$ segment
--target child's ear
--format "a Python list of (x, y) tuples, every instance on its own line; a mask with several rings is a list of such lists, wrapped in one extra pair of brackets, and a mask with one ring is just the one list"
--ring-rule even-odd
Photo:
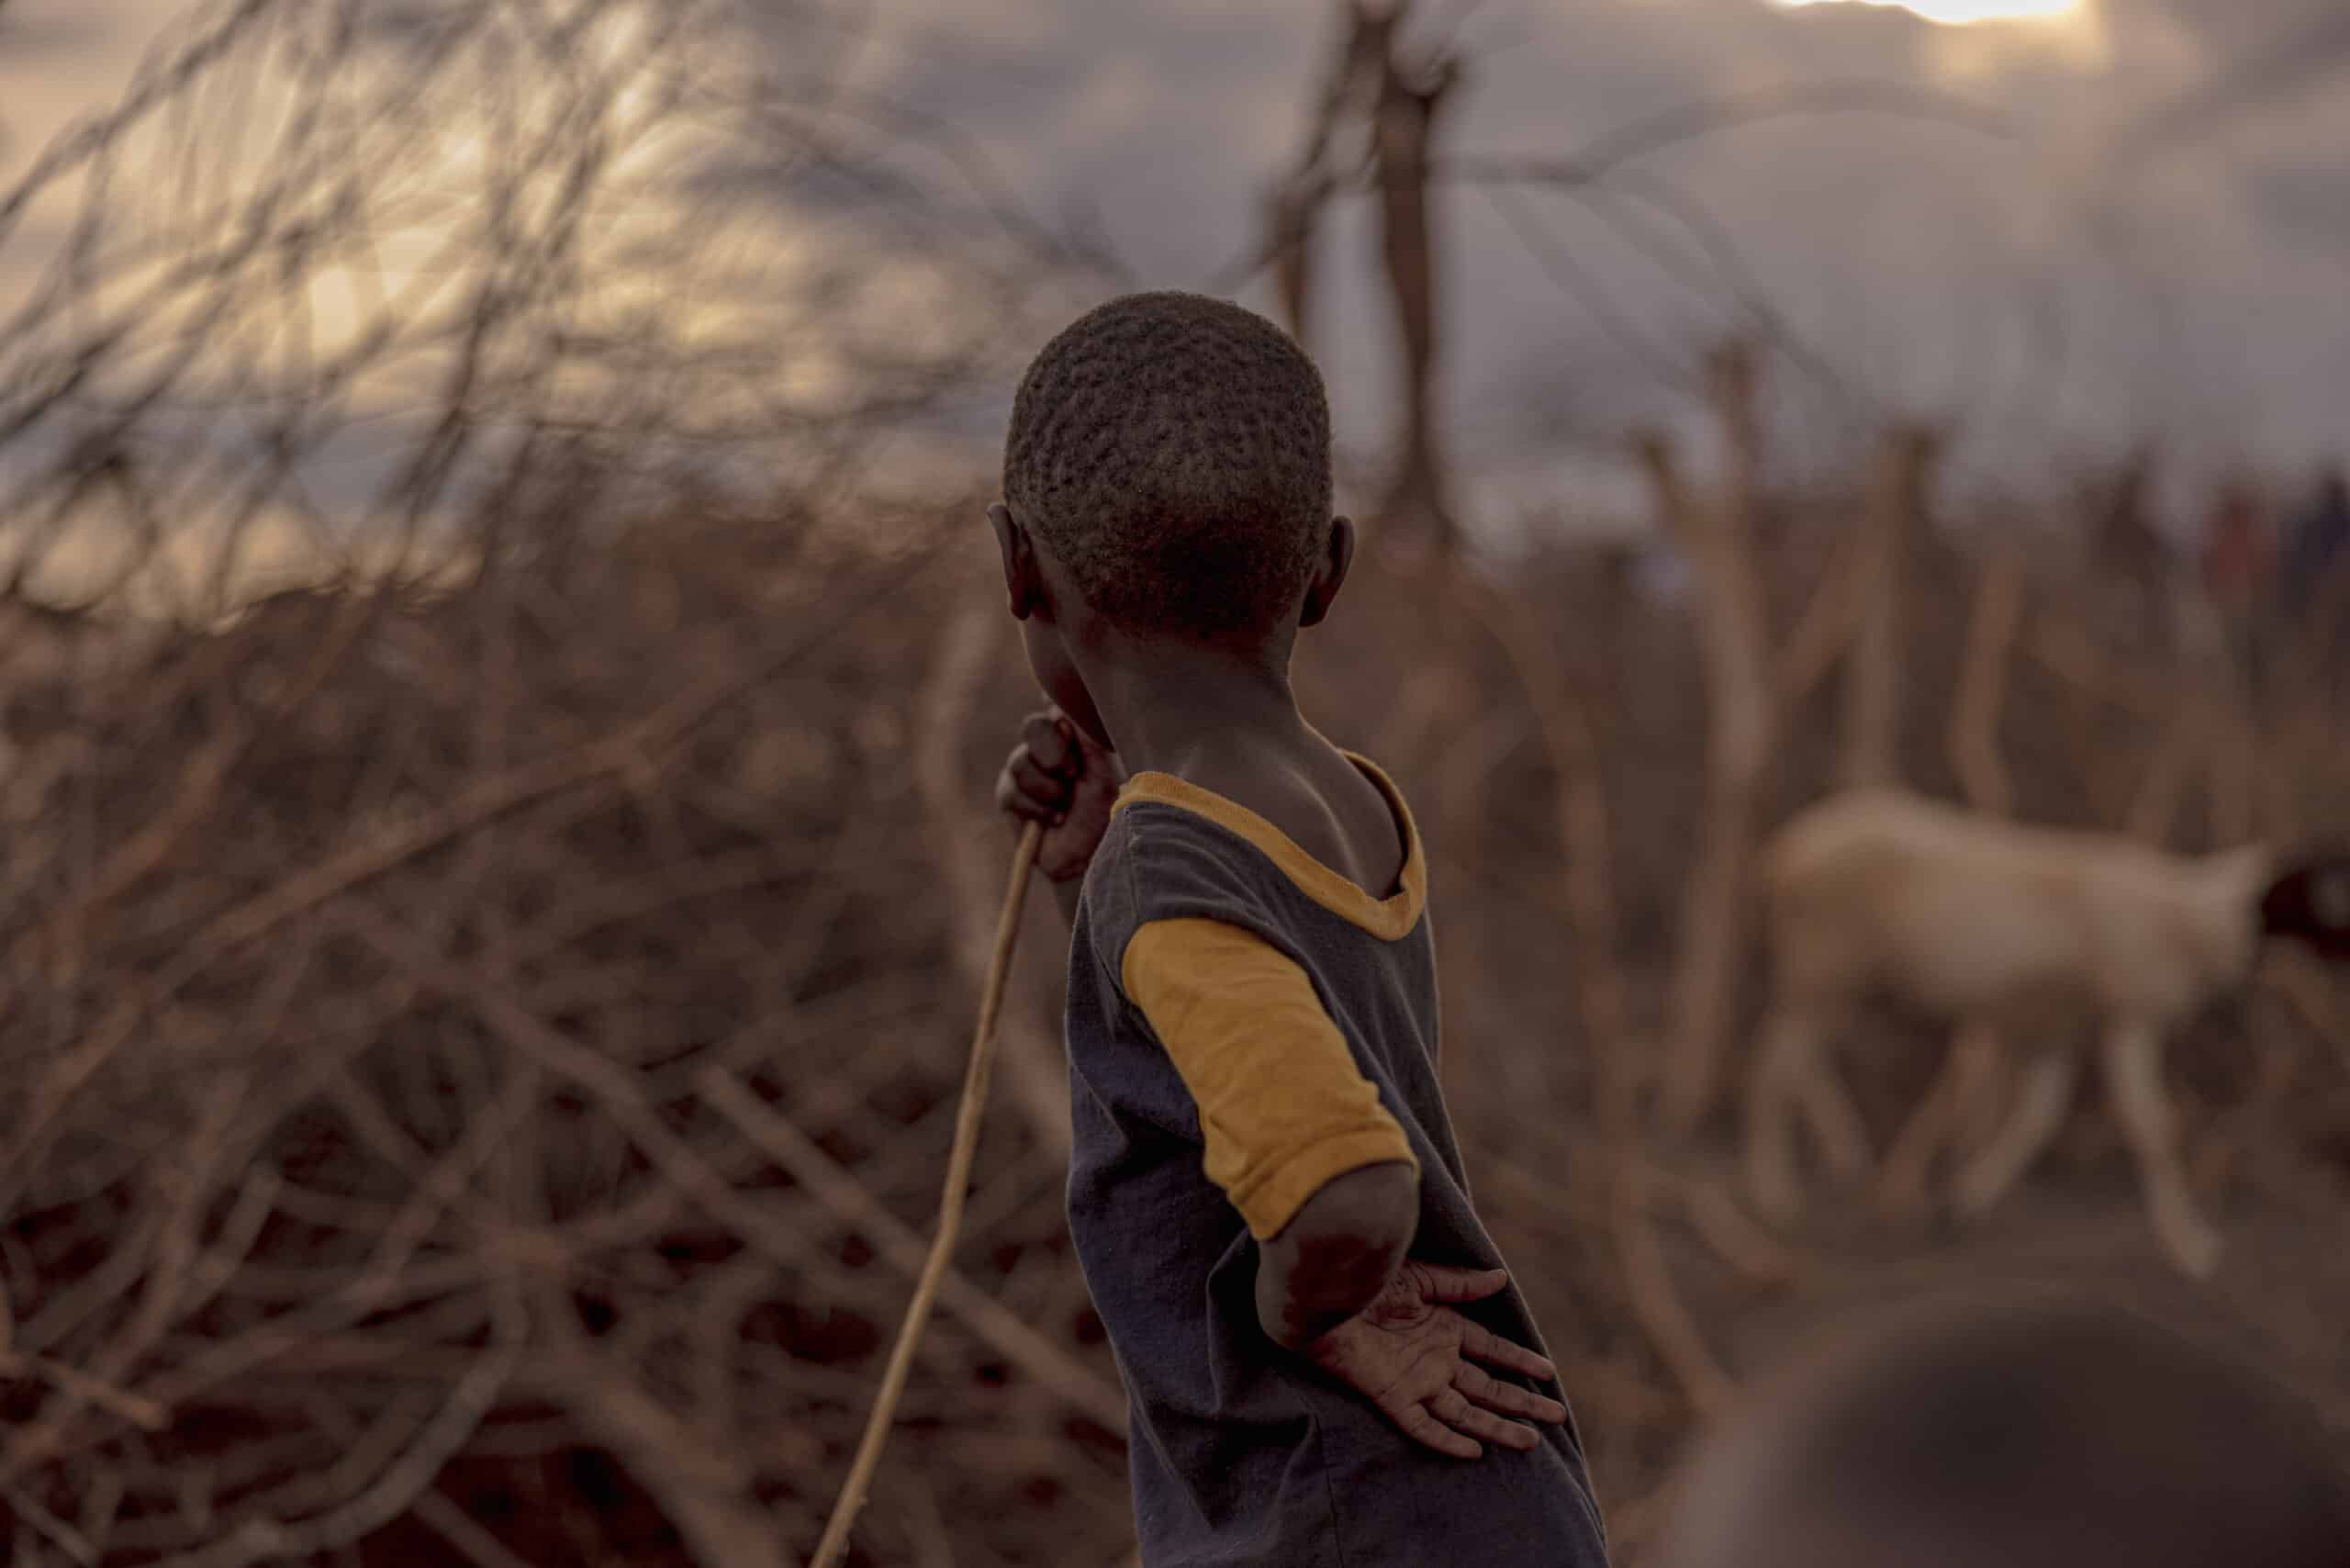
[(1032, 539), (1001, 502), (990, 505), (986, 513), (999, 545), (1011, 613), (1023, 622), (1046, 606), (1045, 586)]
[(1300, 627), (1315, 626), (1326, 618), (1346, 580), (1354, 555), (1356, 542), (1355, 527), (1349, 519), (1340, 515), (1333, 518), (1323, 554), (1308, 585), (1301, 610)]

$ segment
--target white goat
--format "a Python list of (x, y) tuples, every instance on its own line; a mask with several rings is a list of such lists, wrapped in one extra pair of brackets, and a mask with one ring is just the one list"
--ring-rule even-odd
[(1774, 995), (1747, 1092), (1747, 1180), (1758, 1206), (1782, 1219), (1799, 1206), (1792, 1119), (1801, 1111), (1830, 1167), (1849, 1180), (1870, 1163), (1865, 1131), (1825, 1054), (1831, 1036), (1870, 992), (1890, 995), (1969, 1028), (1994, 1030), (2026, 1051), (2023, 1086), (2006, 1124), (1962, 1170), (1954, 1198), (1963, 1215), (1978, 1215), (2006, 1194), (2061, 1127), (2079, 1074), (2081, 1036), (2095, 1031), (2111, 1103), (2135, 1156), (2157, 1238), (2183, 1271), (2203, 1276), (2218, 1263), (2221, 1238), (2197, 1213), (2179, 1166), (2176, 1117), (2161, 1080), (2165, 1037), (2210, 1001), (2249, 980), (2263, 936), (2298, 937), (2331, 959), (2350, 959), (2350, 855), (2285, 860), (2260, 845), (2200, 857), (2167, 854), (2117, 834), (2027, 827), (1897, 790), (1872, 790), (1834, 797), (1796, 816), (1764, 848), (1762, 873)]

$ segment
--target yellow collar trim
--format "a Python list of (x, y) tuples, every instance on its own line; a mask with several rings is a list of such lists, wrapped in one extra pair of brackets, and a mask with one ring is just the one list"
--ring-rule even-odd
[(1113, 812), (1139, 801), (1151, 801), (1192, 812), (1242, 837), (1264, 854), (1303, 892), (1327, 910), (1384, 941), (1400, 940), (1416, 926), (1426, 905), (1426, 867), (1422, 843), (1406, 803), (1389, 776), (1368, 759), (1350, 752), (1343, 754), (1379, 789), (1388, 802), (1407, 850), (1396, 891), (1381, 900), (1316, 859), (1267, 819), (1225, 797), (1166, 773), (1147, 771), (1130, 777), (1113, 808)]

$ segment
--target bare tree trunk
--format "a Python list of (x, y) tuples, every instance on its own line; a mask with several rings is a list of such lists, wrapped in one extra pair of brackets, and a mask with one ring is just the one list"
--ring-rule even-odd
[(1440, 550), (1451, 546), (1454, 532), (1446, 472), (1436, 432), (1436, 259), (1428, 207), (1428, 151), (1437, 112), (1459, 77), (1452, 60), (1438, 60), (1420, 81), (1410, 80), (1393, 55), (1391, 39), (1375, 113), (1374, 129), (1384, 262), (1404, 356), (1404, 421), (1400, 441), (1400, 461), (1382, 510), (1390, 521), (1413, 530)]
[(1992, 815), (2008, 816), (2013, 810), (2013, 787), (1998, 743), (1998, 728), (2009, 677), (2010, 655), (2021, 621), (2024, 583), (2022, 561), (2015, 553), (2004, 551), (1980, 568), (1959, 684), (1947, 738), (1948, 756), (1972, 805)]
[[(1396, 47), (1408, 5), (1348, 0), (1346, 19), (1294, 164), (1266, 199), (1267, 248), (1284, 324), (1301, 344), (1307, 342), (1317, 278), (1315, 252), (1322, 207), (1337, 186), (1368, 164), (1375, 175), (1382, 234), (1382, 257), (1403, 352), (1402, 426), (1394, 442), (1397, 461), (1380, 510), (1395, 527), (1443, 550), (1451, 546), (1454, 528), (1445, 465), (1436, 428), (1436, 375), (1438, 353), (1435, 243), (1428, 207), (1428, 151), (1438, 112), (1458, 79), (1456, 62), (1445, 56), (1415, 67), (1400, 60)], [(1359, 156), (1346, 132), (1363, 131)]]
[(1335, 145), (1343, 128), (1368, 111), (1397, 20), (1393, 15), (1353, 1), (1346, 6), (1346, 27), (1331, 53), (1324, 83), (1293, 166), (1270, 195), (1267, 205), (1268, 240), (1284, 324), (1300, 345), (1308, 344), (1315, 268), (1315, 249), (1321, 211), (1340, 176)]
[(1858, 634), (1847, 669), (1841, 782), (1847, 790), (1897, 783), (1904, 668), (1903, 607), (1908, 545), (1934, 439), (1926, 431), (1908, 428), (1891, 434), (1881, 456), (1864, 523)]
[(1758, 808), (1777, 728), (1765, 643), (1762, 599), (1751, 551), (1751, 529), (1758, 484), (1759, 443), (1752, 354), (1744, 345), (1734, 344), (1716, 354), (1712, 376), (1715, 401), (1729, 441), (1729, 468), (1719, 504), (1707, 508), (1686, 494), (1669, 447), (1658, 437), (1640, 444), (1664, 522), (1696, 563), (1708, 701), (1707, 791), (1699, 850), (1684, 892), (1682, 939), (1673, 984), (1662, 1101), (1666, 1127), (1685, 1135), (1710, 1106), (1734, 1006)]

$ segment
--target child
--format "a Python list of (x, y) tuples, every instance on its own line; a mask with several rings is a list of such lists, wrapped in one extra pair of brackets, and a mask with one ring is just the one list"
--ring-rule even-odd
[(1882, 1315), (1774, 1382), (1705, 1446), (1684, 1479), (1658, 1561), (1668, 1568), (2323, 1568), (2350, 1564), (2350, 1487), (2312, 1413), (2245, 1366), (2133, 1315), (2059, 1295), (1958, 1299)]
[(1073, 924), (1067, 1017), (1075, 1127), (1068, 1204), (1074, 1243), (1131, 1398), (1130, 1468), (1144, 1564), (1596, 1566), (1605, 1550), (1580, 1447), (1532, 1319), (1473, 1210), (1438, 1083), (1438, 1020), (1423, 851), (1403, 799), (1380, 769), (1324, 740), (1298, 712), (1287, 675), (1294, 635), (1329, 612), (1353, 557), (1352, 525), (1331, 515), (1330, 424), (1320, 375), (1289, 337), (1237, 306), (1159, 292), (1118, 298), (1076, 321), (1044, 349), (1020, 385), (1006, 448), (1003, 504), (989, 511), (1031, 666), (1056, 710), (1031, 720), (998, 785), (1005, 810), (1048, 824), (1040, 860)]

